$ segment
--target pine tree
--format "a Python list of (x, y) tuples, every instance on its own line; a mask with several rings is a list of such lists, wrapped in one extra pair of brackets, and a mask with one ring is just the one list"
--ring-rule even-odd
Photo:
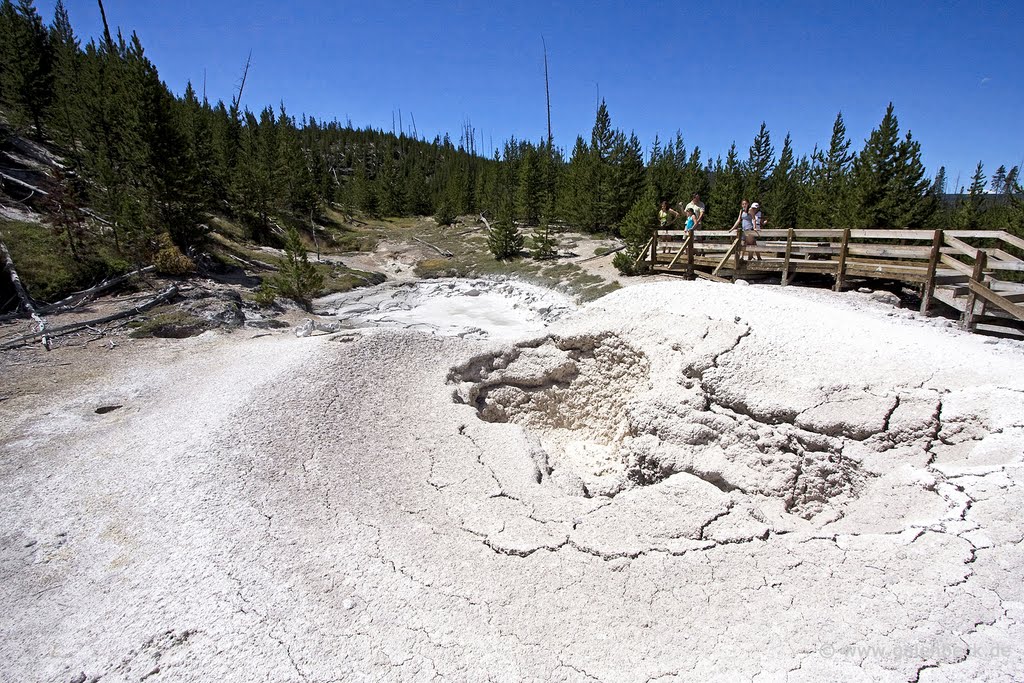
[(603, 99), (598, 108), (591, 134), (591, 141), (589, 149), (591, 157), (590, 173), (593, 190), (592, 195), (596, 219), (593, 229), (608, 228), (613, 224), (614, 206), (612, 164), (612, 155), (616, 145), (617, 132), (612, 129), (610, 116), (605, 102)]
[(850, 190), (850, 174), (854, 155), (850, 152), (851, 142), (848, 137), (841, 111), (834, 121), (832, 135), (827, 153), (816, 151), (812, 158), (811, 187), (808, 194), (808, 227), (832, 228), (847, 227), (854, 224), (855, 216)]
[(68, 153), (73, 163), (78, 164), (77, 131), (80, 125), (80, 99), (78, 95), (81, 75), (79, 42), (74, 33), (69, 17), (62, 0), (57, 0), (49, 40), (52, 51), (53, 96), (49, 113), (50, 127), (56, 134), (57, 141)]
[(534, 226), (539, 224), (543, 205), (541, 168), (537, 149), (531, 145), (525, 145), (523, 151), (518, 176), (516, 191), (516, 213), (526, 225)]
[(563, 189), (559, 194), (563, 204), (562, 213), (572, 225), (581, 230), (592, 232), (598, 230), (600, 217), (596, 194), (596, 179), (599, 173), (596, 157), (581, 136), (578, 136), (570, 160), (563, 177)]
[(759, 132), (756, 136), (749, 150), (748, 160), (745, 167), (745, 177), (744, 186), (746, 195), (751, 202), (762, 201), (768, 189), (768, 179), (775, 166), (774, 149), (766, 123), (762, 122)]
[(713, 212), (709, 214), (709, 221), (706, 227), (714, 227), (722, 229), (731, 227), (735, 220), (740, 208), (740, 203), (744, 196), (743, 170), (738, 155), (735, 142), (733, 142), (727, 154), (724, 164), (716, 163), (714, 176), (710, 191), (709, 208), (713, 208)]
[(626, 245), (626, 249), (616, 254), (613, 260), (613, 265), (623, 274), (631, 275), (638, 272), (638, 267), (634, 266), (658, 224), (657, 209), (658, 202), (652, 189), (648, 189), (643, 196), (636, 201), (625, 217), (620, 228), (621, 233)]
[(1006, 184), (1006, 169), (1005, 165), (1000, 165), (994, 174), (991, 180), (991, 190), (993, 194), (1000, 195), (1004, 193), (1004, 188)]
[[(656, 135), (652, 146), (650, 158), (647, 168), (647, 182), (659, 202), (663, 200), (673, 203), (683, 197), (677, 195), (678, 190), (682, 184), (682, 168), (676, 164), (676, 158), (672, 151), (672, 144), (662, 147), (659, 139)], [(677, 132), (677, 137), (681, 138)]]
[(633, 132), (628, 138), (623, 135), (618, 135), (612, 152), (611, 183), (610, 193), (611, 199), (607, 221), (609, 225), (619, 223), (636, 201), (645, 191), (645, 170), (642, 149), (639, 139)]
[(404, 159), (408, 165), (405, 181), (405, 199), (406, 203), (405, 212), (415, 216), (428, 215), (432, 209), (426, 175), (422, 163), (417, 159), (407, 155)]
[(402, 215), (405, 203), (405, 195), (398, 162), (395, 158), (396, 151), (391, 144), (385, 146), (383, 153), (383, 160), (377, 184), (378, 198), (378, 205), (383, 216), (398, 216)]
[(488, 234), (488, 248), (497, 260), (505, 260), (518, 257), (524, 246), (525, 240), (515, 223), (514, 206), (510, 191), (505, 191), (505, 196), (499, 209), (497, 217)]
[(350, 185), (350, 205), (369, 215), (376, 215), (378, 208), (378, 194), (370, 174), (368, 159), (364, 155), (358, 161)]
[[(676, 195), (680, 202), (688, 202), (693, 194), (697, 193), (706, 198), (708, 197), (709, 182), (701, 161), (701, 151), (699, 147), (695, 147), (684, 164), (680, 176), (680, 186)], [(712, 206), (707, 207), (708, 216), (705, 220), (710, 220)]]
[(890, 103), (879, 127), (873, 130), (866, 142), (864, 148), (854, 161), (853, 170), (854, 192), (857, 200), (858, 224), (863, 227), (918, 227), (924, 224), (937, 209), (937, 199), (930, 192), (930, 184), (925, 176), (925, 170), (920, 158), (920, 145), (909, 133), (900, 141), (898, 120)]
[(279, 271), (271, 280), (271, 285), (280, 295), (295, 301), (308, 311), (311, 305), (311, 299), (320, 289), (323, 285), (323, 277), (308, 260), (306, 247), (302, 242), (298, 231), (293, 227), (289, 227), (287, 231), (284, 245), (285, 259)]
[(979, 161), (973, 174), (966, 201), (961, 200), (954, 216), (954, 225), (960, 228), (973, 229), (978, 228), (982, 220), (983, 203), (985, 198), (986, 178), (983, 169), (983, 163)]
[(10, 0), (4, 0), (0, 6), (0, 89), (0, 103), (8, 110), (12, 123), (20, 127), (32, 126), (36, 139), (43, 140), (43, 125), (52, 97), (52, 55), (49, 33), (31, 0), (19, 0), (16, 7)]
[(1019, 191), (1018, 183), (1020, 168), (1019, 166), (1014, 166), (1007, 172), (1003, 187), (1003, 195), (1010, 195)]
[(796, 227), (799, 199), (799, 188), (796, 172), (794, 154), (792, 149), (791, 136), (787, 133), (779, 159), (769, 179), (769, 188), (765, 202), (766, 206), (765, 211), (766, 215), (770, 213), (772, 226), (776, 228), (789, 228)]

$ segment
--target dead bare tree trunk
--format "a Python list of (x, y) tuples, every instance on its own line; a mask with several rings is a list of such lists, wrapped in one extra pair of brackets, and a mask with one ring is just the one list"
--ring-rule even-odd
[(546, 49), (546, 41), (542, 35), (542, 41), (544, 52), (545, 86), (546, 99), (547, 117), (547, 127), (548, 135), (547, 139), (549, 151), (551, 148), (553, 143), (553, 139), (551, 123), (551, 111), (549, 85), (548, 64)]
[(45, 348), (49, 351), (51, 347), (50, 338), (46, 330), (47, 323), (37, 312), (34, 302), (25, 289), (15, 267), (12, 256), (4, 243), (0, 240), (0, 253), (4, 260), (4, 267), (8, 272), (21, 306), (37, 324), (37, 332), (35, 336), (41, 337)]
[(310, 210), (310, 221), (313, 239), (316, 247), (316, 254), (318, 263), (321, 259), (319, 242), (317, 236), (317, 227), (315, 222), (313, 218), (313, 210)]
[(179, 291), (177, 286), (172, 286), (155, 297), (139, 305), (123, 311), (96, 319), (74, 323), (55, 328), (44, 334), (37, 332), (22, 336), (4, 343), (0, 348), (6, 350), (22, 346), (42, 336), (44, 344), (49, 348), (49, 335), (57, 336), (124, 318), (143, 312), (159, 304), (173, 299)]

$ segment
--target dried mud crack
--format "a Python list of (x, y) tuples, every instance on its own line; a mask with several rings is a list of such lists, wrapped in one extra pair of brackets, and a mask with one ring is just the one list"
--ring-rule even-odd
[[(1018, 514), (1024, 506), (1024, 363), (1021, 348), (936, 329), (930, 323), (843, 309), (750, 287), (671, 283), (639, 286), (611, 295), (525, 339), (477, 340), (390, 329), (359, 329), (345, 345), (313, 338), (154, 340), (133, 364), (35, 397), (11, 386), (0, 406), (0, 577), (9, 617), (0, 638), (0, 679), (24, 681), (250, 680), (256, 671), (269, 680), (602, 680), (1012, 680), (1024, 667), (1024, 536)], [(126, 406), (102, 416), (97, 406)]]

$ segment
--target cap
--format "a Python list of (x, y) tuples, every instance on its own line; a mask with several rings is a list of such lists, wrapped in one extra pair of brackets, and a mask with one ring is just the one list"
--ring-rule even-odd
[(755, 202), (752, 205), (751, 203), (751, 208), (757, 209), (761, 207), (760, 206), (759, 203)]

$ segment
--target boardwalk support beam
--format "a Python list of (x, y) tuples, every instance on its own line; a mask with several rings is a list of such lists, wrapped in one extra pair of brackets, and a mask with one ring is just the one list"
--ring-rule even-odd
[(929, 309), (934, 292), (936, 272), (937, 266), (939, 262), (943, 240), (943, 230), (935, 230), (928, 265), (926, 280), (922, 289), (922, 297), (920, 309), (920, 314), (927, 314)]
[[(969, 331), (973, 329), (974, 325), (974, 310), (977, 299), (976, 289), (972, 288), (968, 292), (966, 304), (961, 320), (961, 327)], [(978, 249), (975, 255), (975, 263), (970, 282), (980, 284), (984, 284), (984, 272), (987, 262), (987, 253), (983, 250)]]

